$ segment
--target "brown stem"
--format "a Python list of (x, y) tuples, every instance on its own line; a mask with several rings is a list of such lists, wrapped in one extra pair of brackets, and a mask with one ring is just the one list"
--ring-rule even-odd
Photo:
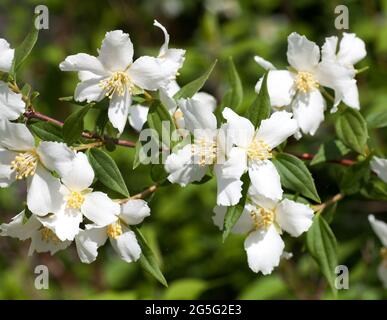
[(157, 184), (155, 184), (142, 191), (142, 192), (135, 195), (129, 198), (132, 199), (143, 199), (150, 195), (157, 190)]
[(312, 207), (315, 212), (320, 212), (322, 211), (327, 207), (343, 199), (344, 197), (344, 195), (340, 193), (337, 194), (325, 202), (319, 205), (313, 206)]
[[(102, 137), (100, 136), (95, 133), (87, 132), (86, 131), (82, 133), (82, 137), (86, 139), (93, 139), (107, 141), (111, 142), (117, 145), (128, 147), (132, 148), (135, 147), (136, 143), (128, 140), (118, 139), (107, 136), (106, 135)], [(52, 123), (58, 126), (63, 127), (64, 123), (41, 113), (36, 111), (35, 111), (30, 110), (25, 112), (24, 116), (29, 119), (38, 119), (47, 122)]]
[[(354, 160), (348, 159), (343, 159), (339, 160), (329, 160), (328, 162), (341, 164), (342, 165), (347, 166), (351, 166), (356, 163)], [(297, 157), (303, 160), (314, 160), (312, 159), (316, 156), (313, 154), (308, 153), (304, 153), (302, 154), (293, 154)]]

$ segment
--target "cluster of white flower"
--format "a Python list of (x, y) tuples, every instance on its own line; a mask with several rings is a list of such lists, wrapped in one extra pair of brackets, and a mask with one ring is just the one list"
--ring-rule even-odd
[[(22, 95), (14, 93), (9, 87), (7, 83), (1, 82), (0, 105), (0, 188), (8, 187), (16, 180), (27, 180), (27, 205), (25, 210), (13, 218), (10, 223), (0, 225), (0, 235), (15, 237), (21, 240), (31, 239), (29, 254), (36, 252), (48, 252), (52, 254), (67, 247), (75, 240), (78, 253), (82, 262), (92, 263), (98, 255), (97, 249), (109, 238), (112, 245), (122, 259), (128, 262), (139, 260), (141, 252), (140, 247), (130, 226), (139, 224), (151, 213), (146, 201), (129, 199), (118, 201), (111, 200), (105, 193), (93, 191), (90, 187), (94, 180), (94, 172), (85, 154), (71, 149), (64, 143), (41, 141), (37, 144), (34, 137), (25, 124), (12, 122), (20, 117), (25, 110), (25, 104), (22, 99)], [(5, 40), (0, 39), (0, 67), (2, 72), (9, 72), (14, 58), (14, 51)], [(106, 57), (107, 61), (115, 57)], [(105, 55), (110, 53), (105, 51)]]
[[(296, 33), (289, 34), (287, 58), (290, 66), (287, 70), (278, 70), (269, 62), (256, 55), (255, 61), (267, 70), (267, 88), (273, 113), (256, 126), (249, 118), (238, 115), (229, 105), (216, 117), (216, 98), (201, 91), (188, 98), (174, 99), (180, 88), (175, 79), (184, 61), (185, 51), (181, 49), (169, 49), (169, 32), (155, 20), (154, 25), (163, 31), (165, 39), (157, 57), (143, 56), (133, 61), (133, 45), (128, 35), (120, 30), (107, 32), (97, 57), (84, 53), (68, 56), (60, 65), (61, 70), (78, 72), (79, 81), (74, 94), (75, 101), (98, 102), (107, 97), (109, 101), (108, 118), (121, 135), (127, 122), (139, 132), (147, 121), (149, 106), (131, 102), (136, 95), (150, 96), (149, 92), (158, 92), (158, 98), (169, 113), (182, 138), (189, 136), (191, 141), (179, 144), (167, 158), (164, 166), (169, 182), (183, 186), (200, 181), (208, 174), (213, 174), (217, 181), (217, 203), (213, 220), (220, 229), (224, 229), (226, 213), (230, 207), (242, 204), (242, 213), (230, 232), (246, 235), (244, 246), (250, 269), (268, 275), (279, 265), (281, 257), (289, 258), (292, 254), (284, 251), (285, 245), (281, 237), (284, 231), (296, 238), (311, 228), (314, 211), (309, 205), (288, 199), (284, 194), (279, 173), (271, 160), (275, 154), (276, 148), (293, 135), (298, 139), (304, 134), (314, 135), (323, 120), (327, 104), (324, 97), (330, 95), (324, 87), (335, 92), (330, 112), (335, 112), (341, 102), (352, 108), (360, 108), (354, 65), (366, 55), (364, 42), (353, 34), (345, 34), (338, 45), (338, 37), (327, 38), (321, 52), (317, 45)], [(69, 147), (65, 143), (41, 141), (37, 144), (34, 137), (25, 124), (16, 122), (25, 111), (26, 105), (21, 94), (12, 91), (7, 83), (0, 81), (0, 187), (7, 187), (15, 180), (27, 180), (27, 207), (9, 223), (0, 225), (0, 235), (32, 240), (29, 253), (48, 251), (52, 254), (67, 247), (75, 240), (77, 251), (82, 262), (89, 263), (96, 259), (99, 247), (109, 238), (112, 245), (122, 259), (131, 262), (140, 259), (141, 249), (130, 226), (140, 224), (151, 213), (147, 203), (139, 199), (110, 199), (107, 194), (92, 189), (95, 174), (86, 154)], [(0, 71), (7, 73), (11, 70), (15, 52), (4, 39), (0, 39)], [(387, 160), (374, 157), (370, 168), (386, 183)], [(370, 222), (386, 247), (386, 225), (371, 217)], [(387, 284), (385, 260), (380, 275)], [(254, 89), (260, 94), (263, 83), (262, 77)]]
[[(270, 160), (275, 148), (292, 135), (299, 139), (303, 133), (314, 135), (324, 118), (326, 103), (321, 92), (323, 86), (334, 90), (335, 96), (331, 111), (335, 112), (339, 103), (343, 102), (352, 108), (359, 109), (359, 100), (355, 77), (356, 71), (353, 65), (366, 56), (365, 43), (353, 34), (344, 34), (338, 53), (336, 53), (337, 37), (327, 38), (322, 50), (322, 58), (320, 62), (320, 51), (317, 45), (294, 32), (288, 38), (288, 60), (291, 66), (288, 70), (278, 70), (270, 63), (256, 55), (255, 60), (268, 71), (267, 86), (273, 113), (256, 128), (248, 119), (240, 116), (228, 107), (221, 112), (225, 121), (219, 128), (213, 108), (198, 99), (181, 99), (177, 103), (185, 120), (185, 126), (193, 136), (193, 143), (187, 144), (167, 158), (165, 166), (169, 181), (183, 186), (201, 180), (211, 168), (217, 180), (217, 205), (214, 210), (214, 222), (222, 231), (227, 207), (238, 204), (242, 196), (242, 176), (247, 172), (249, 177), (249, 190), (243, 213), (232, 229), (232, 232), (246, 234), (245, 247), (250, 268), (255, 272), (270, 274), (274, 267), (278, 266), (282, 255), (288, 258), (292, 254), (284, 254), (284, 243), (280, 236), (283, 230), (296, 238), (310, 228), (314, 214), (310, 206), (289, 200), (284, 197), (279, 174), (276, 168)], [(371, 163), (372, 169), (386, 181), (386, 161), (375, 157)], [(256, 84), (256, 92), (260, 92), (263, 78)]]

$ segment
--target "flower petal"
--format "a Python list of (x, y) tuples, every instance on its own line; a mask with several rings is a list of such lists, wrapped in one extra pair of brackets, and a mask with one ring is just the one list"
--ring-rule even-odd
[(39, 253), (46, 252), (50, 252), (51, 255), (53, 255), (58, 251), (66, 249), (71, 243), (71, 241), (58, 241), (58, 239), (52, 240), (54, 239), (48, 239), (47, 241), (42, 233), (44, 229), (34, 233), (31, 238), (31, 242), (28, 254), (30, 257), (35, 251)]
[(128, 34), (120, 30), (115, 30), (106, 33), (100, 49), (98, 58), (104, 66), (107, 69), (112, 72), (119, 71), (124, 71), (132, 63), (134, 50), (133, 49), (133, 45)]
[(26, 218), (24, 210), (22, 212), (15, 216), (10, 223), (6, 224), (5, 223), (0, 225), (0, 236), (7, 236), (20, 239), (18, 240), (25, 240), (29, 238), (40, 228), (41, 224), (36, 218), (33, 214), (29, 219)]
[(313, 210), (309, 206), (286, 199), (284, 199), (278, 204), (276, 211), (276, 220), (281, 228), (287, 232), (294, 237), (298, 237), (304, 232), (308, 231), (312, 224), (312, 221), (314, 214)]
[(41, 223), (47, 228), (53, 231), (60, 240), (63, 241), (68, 240), (73, 241), (75, 237), (80, 231), (79, 226), (83, 219), (82, 214), (78, 209), (65, 208), (57, 213), (42, 217), (38, 218)]
[(98, 102), (105, 98), (105, 91), (101, 86), (100, 84), (102, 80), (106, 79), (106, 77), (96, 77), (98, 78), (93, 78), (85, 80), (84, 80), (78, 84), (75, 90), (74, 97), (75, 100), (79, 102), (87, 101), (87, 103), (93, 102)]
[(167, 86), (169, 82), (175, 79), (176, 74), (177, 70), (169, 65), (164, 58), (156, 58), (148, 56), (142, 56), (133, 63), (128, 70), (128, 73), (132, 80), (134, 84), (143, 89), (148, 90), (156, 90), (162, 87)]
[(11, 69), (14, 57), (14, 52), (15, 50), (10, 48), (10, 44), (4, 39), (0, 38), (0, 71), (8, 73)]
[(292, 119), (292, 114), (286, 111), (278, 111), (271, 114), (270, 118), (262, 121), (257, 133), (257, 138), (261, 139), (273, 149), (284, 141), (289, 137), (295, 133), (298, 127), (295, 119)]
[[(268, 92), (270, 99), (271, 107), (278, 108), (286, 106), (290, 104), (295, 93), (295, 84), (294, 75), (292, 72), (285, 70), (275, 70), (268, 72), (267, 84)], [(262, 84), (263, 78), (260, 78), (255, 87), (255, 91), (259, 94)]]
[(15, 181), (15, 172), (16, 171), (11, 168), (11, 163), (15, 158), (17, 155), (17, 153), (3, 149), (0, 148), (0, 188), (4, 188), (9, 186), (11, 183)]
[(242, 181), (238, 179), (228, 179), (217, 175), (217, 204), (224, 206), (232, 206), (237, 204), (242, 196), (241, 192), (242, 190)]
[(0, 119), (15, 120), (19, 118), (21, 114), (25, 111), (25, 104), (22, 99), (22, 95), (15, 93), (9, 89), (8, 84), (0, 80)]
[(384, 247), (387, 247), (387, 223), (384, 222), (375, 218), (374, 215), (369, 215), (368, 218), (372, 228), (382, 243)]
[(214, 96), (211, 95), (205, 92), (196, 92), (198, 93), (194, 94), (192, 98), (195, 100), (200, 101), (201, 104), (204, 105), (212, 111), (210, 112), (214, 112), (217, 106), (217, 102)]
[(326, 107), (325, 101), (321, 94), (319, 90), (313, 90), (309, 92), (305, 93), (300, 91), (295, 98), (292, 106), (294, 118), (296, 120), (299, 127), (304, 134), (314, 135), (324, 119), (324, 111)]
[(384, 159), (374, 156), (371, 161), (370, 164), (371, 170), (376, 173), (378, 177), (386, 183), (387, 183), (387, 159)]
[(62, 181), (66, 186), (69, 190), (80, 192), (90, 187), (94, 179), (94, 172), (90, 164), (86, 155), (82, 152), (78, 152), (72, 162), (71, 169), (62, 177)]
[(251, 270), (257, 273), (262, 271), (262, 274), (267, 275), (271, 273), (275, 267), (279, 266), (280, 258), (284, 249), (284, 243), (280, 236), (272, 225), (268, 230), (258, 230), (251, 233), (245, 240), (244, 245), (247, 254), (248, 262), (249, 266)]
[(325, 38), (325, 42), (323, 46), (322, 47), (321, 53), (322, 57), (322, 60), (336, 60), (337, 58), (336, 53), (337, 49), (338, 37), (336, 36), (333, 36)]
[(118, 130), (121, 135), (125, 127), (128, 117), (129, 112), (129, 108), (131, 104), (132, 99), (130, 93), (126, 89), (123, 96), (116, 94), (113, 95), (109, 105), (108, 114), (109, 119), (113, 126)]
[(320, 51), (318, 46), (313, 42), (309, 40), (305, 37), (294, 32), (288, 36), (288, 45), (287, 58), (290, 65), (298, 71), (313, 71), (314, 67), (316, 67), (320, 59)]
[(99, 226), (103, 227), (108, 225), (116, 221), (118, 216), (120, 212), (120, 207), (118, 203), (114, 202), (105, 194), (101, 192), (93, 192), (86, 195), (84, 202), (81, 208), (81, 212), (90, 220)]
[(366, 50), (364, 41), (359, 38), (353, 33), (347, 33), (343, 32), (343, 37), (340, 42), (339, 51), (337, 55), (337, 58), (339, 61), (341, 63), (348, 66), (352, 66), (361, 60), (366, 56)]
[(35, 141), (33, 136), (25, 125), (17, 123), (12, 123), (6, 120), (0, 120), (0, 146), (10, 150), (17, 151), (26, 151), (30, 150), (34, 148)]
[(160, 23), (156, 20), (155, 19), (153, 25), (161, 29), (164, 34), (164, 39), (165, 37), (164, 43), (161, 47), (159, 52), (159, 56), (160, 56), (164, 55), (167, 51), (169, 46), (170, 37), (165, 27)]
[(106, 227), (98, 227), (94, 226), (83, 230), (81, 230), (75, 238), (76, 246), (78, 255), (80, 259), (83, 263), (91, 263), (97, 259), (98, 253), (98, 248), (103, 245), (104, 245), (108, 237)]
[(257, 194), (264, 196), (273, 200), (278, 200), (282, 198), (283, 192), (281, 186), (280, 177), (275, 166), (274, 166), (272, 162), (267, 160), (255, 165), (249, 169), (249, 176), (252, 184)]
[(121, 235), (115, 239), (110, 239), (111, 244), (115, 250), (121, 258), (123, 260), (129, 263), (136, 261), (140, 258), (141, 254), (141, 249), (138, 243), (135, 235), (133, 231), (128, 230)]
[(192, 149), (192, 145), (188, 144), (181, 149), (174, 153), (170, 154), (167, 158), (165, 164), (165, 170), (169, 173), (168, 180), (172, 183), (178, 183), (183, 187), (192, 182), (196, 181), (200, 181), (204, 176), (207, 170), (207, 166), (201, 166), (197, 164), (193, 164)]
[(222, 113), (223, 117), (227, 120), (227, 126), (226, 130), (227, 138), (233, 143), (239, 147), (247, 148), (252, 141), (253, 137), (254, 137), (255, 131), (253, 124), (247, 119), (238, 115), (230, 108), (226, 107)]
[[(244, 209), (240, 217), (233, 227), (231, 232), (235, 234), (245, 234), (251, 231), (254, 226), (254, 222), (251, 217), (250, 213), (252, 209), (252, 206), (247, 204)], [(224, 221), (225, 215), (227, 211), (227, 206), (217, 206), (212, 210), (215, 214), (213, 217), (213, 221), (216, 226), (222, 231), (224, 226)]]
[(88, 54), (82, 53), (77, 54), (68, 56), (63, 62), (61, 62), (59, 66), (61, 71), (87, 71), (97, 75), (104, 76), (110, 75), (99, 59), (95, 57)]
[(44, 216), (50, 213), (55, 213), (60, 211), (62, 206), (64, 202), (63, 198), (60, 192), (61, 184), (59, 179), (52, 176), (50, 172), (49, 172), (40, 165), (38, 165), (35, 174), (29, 180), (27, 188), (27, 205), (30, 211), (35, 214), (39, 216)]
[(36, 149), (40, 160), (46, 168), (51, 171), (55, 171), (62, 177), (69, 173), (73, 168), (73, 161), (77, 154), (64, 143), (44, 141), (42, 141)]
[(254, 57), (255, 62), (260, 65), (263, 69), (268, 70), (276, 70), (276, 68), (272, 63), (257, 55)]
[(149, 216), (150, 216), (150, 209), (146, 201), (139, 199), (133, 199), (135, 200), (130, 200), (122, 205), (121, 208), (120, 219), (122, 219), (126, 224), (131, 225), (136, 225), (142, 223), (145, 218)]
[(137, 131), (141, 131), (143, 127), (147, 120), (147, 116), (149, 111), (149, 108), (138, 104), (137, 105), (133, 105), (129, 107), (129, 122), (132, 127)]
[(216, 117), (210, 108), (200, 100), (195, 99), (191, 98), (189, 99), (182, 99), (178, 101), (178, 105), (180, 108), (184, 116), (185, 124), (186, 128), (192, 133), (198, 129), (211, 129), (215, 130), (217, 127), (217, 122)]

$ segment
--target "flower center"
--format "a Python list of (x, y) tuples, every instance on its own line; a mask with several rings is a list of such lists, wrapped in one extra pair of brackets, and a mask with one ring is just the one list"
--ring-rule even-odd
[(274, 222), (275, 216), (275, 212), (272, 210), (268, 210), (260, 207), (256, 209), (258, 210), (254, 210), (250, 212), (251, 218), (253, 219), (254, 223), (256, 229), (268, 229)]
[(192, 154), (195, 158), (194, 164), (195, 163), (197, 163), (201, 166), (209, 165), (214, 164), (217, 157), (217, 145), (215, 141), (203, 138), (201, 138), (192, 145), (192, 149), (191, 150)]
[(134, 88), (134, 85), (131, 80), (129, 76), (126, 72), (120, 71), (116, 71), (118, 72), (115, 72), (108, 78), (100, 81), (99, 84), (100, 87), (107, 91), (105, 95), (111, 99), (114, 93), (118, 94), (119, 96), (123, 96), (126, 88), (130, 91)]
[(39, 159), (37, 153), (34, 151), (27, 151), (29, 152), (19, 153), (11, 163), (11, 169), (16, 171), (16, 179), (20, 180), (34, 175), (36, 170)]
[(249, 145), (247, 150), (247, 154), (249, 159), (255, 161), (261, 161), (266, 160), (272, 158), (272, 155), (271, 150), (268, 144), (267, 144), (262, 140), (254, 139)]
[(83, 194), (79, 192), (73, 191), (69, 194), (69, 195), (67, 199), (67, 208), (80, 209), (82, 205), (84, 202), (85, 198)]
[(117, 222), (113, 223), (109, 225), (108, 224), (107, 230), (107, 234), (110, 238), (115, 239), (117, 239), (123, 232), (121, 224), (118, 220)]
[(41, 230), (41, 235), (42, 241), (47, 242), (45, 243), (52, 242), (56, 244), (62, 241), (60, 241), (60, 240), (53, 231), (45, 227), (44, 226)]
[(314, 89), (319, 87), (319, 84), (311, 73), (301, 71), (297, 73), (297, 75), (295, 81), (296, 86), (298, 90), (304, 93), (306, 93)]

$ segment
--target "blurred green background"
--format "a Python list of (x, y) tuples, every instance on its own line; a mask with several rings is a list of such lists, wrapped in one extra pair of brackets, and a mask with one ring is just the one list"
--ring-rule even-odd
[[(42, 31), (35, 49), (21, 70), (19, 80), (30, 83), (41, 94), (35, 103), (39, 111), (62, 120), (78, 107), (58, 101), (59, 97), (72, 95), (77, 81), (75, 74), (60, 72), (58, 65), (67, 55), (82, 52), (96, 54), (106, 31), (121, 29), (129, 33), (134, 44), (136, 56), (157, 52), (164, 39), (160, 30), (152, 26), (154, 17), (166, 26), (171, 36), (171, 47), (187, 49), (187, 58), (178, 82), (185, 84), (201, 74), (216, 57), (220, 61), (204, 89), (220, 99), (227, 88), (227, 79), (224, 66), (228, 57), (233, 56), (244, 85), (245, 107), (254, 99), (254, 85), (264, 71), (252, 60), (255, 53), (263, 56), (278, 66), (286, 66), (287, 35), (295, 30), (321, 45), (326, 36), (341, 34), (334, 27), (334, 8), (339, 4), (346, 4), (349, 9), (350, 32), (355, 32), (366, 41), (368, 56), (357, 67), (371, 66), (368, 71), (358, 76), (362, 113), (366, 115), (373, 110), (381, 110), (387, 106), (387, 1), (355, 1), (207, 0), (174, 0), (102, 1), (52, 0), (43, 2), (50, 10), (49, 30)], [(220, 233), (212, 223), (212, 211), (216, 196), (216, 184), (212, 181), (200, 186), (193, 185), (183, 189), (177, 186), (162, 187), (151, 199), (152, 215), (145, 221), (142, 230), (158, 254), (163, 271), (169, 283), (169, 288), (164, 288), (142, 270), (138, 264), (127, 264), (119, 259), (108, 245), (101, 249), (99, 259), (91, 265), (80, 264), (74, 247), (51, 257), (48, 253), (27, 257), (28, 243), (8, 238), (0, 238), (0, 299), (85, 299), (90, 298), (113, 299), (171, 299), (175, 298), (236, 299), (318, 299), (331, 298), (329, 290), (316, 265), (305, 249), (304, 238), (286, 240), (286, 249), (294, 253), (293, 259), (281, 262), (281, 266), (270, 276), (255, 275), (247, 266), (242, 237), (232, 236), (223, 245)], [(376, 275), (380, 244), (369, 227), (367, 216), (370, 212), (382, 219), (387, 212), (386, 202), (371, 201), (358, 195), (346, 199), (338, 205), (332, 225), (339, 243), (339, 262), (348, 266), (350, 273), (350, 289), (339, 291), (339, 299), (382, 299), (387, 297)], [(6, 38), (14, 47), (20, 43), (31, 25), (34, 8), (43, 1), (0, 0), (0, 37)], [(144, 167), (131, 171), (134, 151), (126, 148), (117, 148), (114, 155), (133, 195), (152, 184), (148, 168)], [(0, 190), (0, 222), (7, 222), (22, 209), (25, 196), (24, 184), (15, 184), (12, 188)], [(343, 168), (333, 164), (324, 169), (319, 167), (312, 169), (321, 198), (326, 199), (339, 192), (335, 178)], [(285, 150), (315, 153), (322, 142), (331, 139), (334, 133), (329, 117), (314, 139), (306, 138), (296, 145), (292, 139)], [(50, 272), (50, 290), (39, 290), (34, 289), (34, 267), (40, 264), (48, 265)], [(387, 143), (386, 129), (370, 133), (373, 143), (381, 153), (385, 152)], [(86, 124), (92, 129), (94, 116), (91, 111)]]

